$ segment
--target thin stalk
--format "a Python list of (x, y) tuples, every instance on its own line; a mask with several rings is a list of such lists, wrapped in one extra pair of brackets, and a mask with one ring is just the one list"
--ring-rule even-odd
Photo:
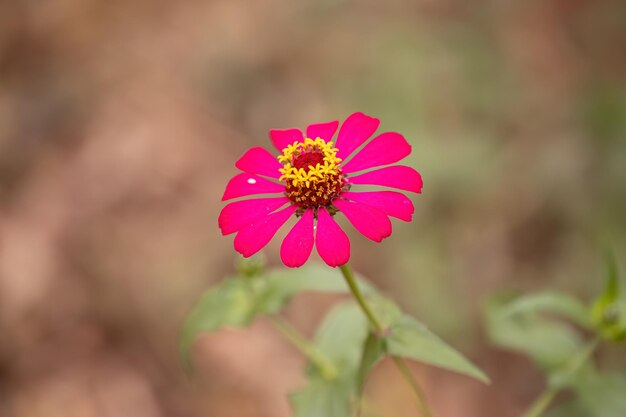
[[(348, 264), (344, 264), (340, 269), (352, 294), (372, 326), (376, 332), (381, 335), (385, 333), (386, 328), (373, 312), (359, 288), (351, 269)], [(424, 394), (420, 386), (410, 371), (410, 369), (402, 357), (392, 356), (393, 361), (400, 372), (415, 394), (417, 405), (421, 414), (425, 417), (433, 417), (433, 414), (429, 407)]]
[(280, 316), (276, 315), (268, 316), (273, 326), (299, 351), (313, 364), (320, 370), (320, 372), (325, 379), (333, 379), (337, 377), (338, 372), (334, 364), (318, 349), (295, 328), (286, 320)]
[[(544, 413), (558, 393), (559, 392), (559, 388), (555, 386), (548, 386), (531, 405), (528, 410), (524, 413), (522, 417), (539, 417)], [(591, 356), (600, 342), (600, 338), (596, 338), (589, 343), (589, 344), (570, 360), (568, 365), (564, 372), (562, 379), (572, 375), (582, 367)]]
[(526, 412), (523, 417), (538, 417), (546, 410), (553, 400), (558, 392), (557, 388), (550, 387), (545, 389), (539, 397), (534, 401)]
[(363, 311), (374, 328), (378, 332), (383, 332), (385, 329), (385, 327), (380, 320), (376, 317), (366, 301), (358, 286), (350, 267), (345, 263), (340, 269), (350, 289), (352, 294)]
[(397, 367), (400, 371), (404, 378), (411, 387), (415, 395), (417, 400), (417, 404), (420, 411), (424, 417), (433, 417), (432, 411), (428, 408), (428, 404), (424, 394), (420, 386), (413, 376), (406, 362), (401, 358), (394, 355), (392, 358)]

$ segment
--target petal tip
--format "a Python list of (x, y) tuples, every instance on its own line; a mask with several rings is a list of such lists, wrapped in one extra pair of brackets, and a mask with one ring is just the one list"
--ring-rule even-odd
[(235, 167), (244, 172), (254, 174), (262, 175), (274, 178), (279, 178), (280, 174), (278, 170), (282, 167), (274, 155), (272, 155), (267, 149), (257, 146), (249, 149), (235, 162)]
[(296, 128), (290, 128), (286, 129), (269, 129), (269, 135), (272, 142), (279, 153), (282, 153), (283, 149), (292, 144), (303, 139), (303, 135), (302, 131)]
[(337, 268), (342, 266), (348, 263), (349, 261), (349, 257), (348, 255), (347, 259), (332, 260), (328, 260), (324, 259), (324, 262), (329, 266), (333, 268)]

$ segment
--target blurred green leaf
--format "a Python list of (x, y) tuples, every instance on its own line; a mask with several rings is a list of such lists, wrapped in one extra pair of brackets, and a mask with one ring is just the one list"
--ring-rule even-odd
[(442, 368), (458, 372), (477, 379), (488, 384), (489, 380), (486, 374), (474, 365), (458, 352), (444, 342), (414, 318), (408, 315), (402, 315), (396, 322), (392, 323), (389, 335), (385, 338), (388, 354), (410, 358)]
[(361, 362), (358, 371), (357, 380), (359, 396), (362, 393), (368, 376), (373, 367), (385, 356), (386, 350), (385, 344), (383, 339), (370, 333), (365, 342)]
[[(321, 264), (311, 263), (297, 269), (278, 268), (269, 270), (263, 276), (256, 279), (264, 288), (259, 301), (259, 309), (265, 314), (275, 313), (279, 310), (295, 295), (301, 292), (343, 293), (349, 291), (348, 287), (338, 269), (333, 269)], [(359, 274), (355, 274), (360, 287), (366, 295), (375, 292), (372, 286)]]
[(190, 353), (192, 345), (197, 335), (201, 332), (213, 331), (225, 326), (245, 326), (253, 320), (255, 315), (255, 303), (254, 294), (249, 291), (246, 282), (237, 277), (228, 277), (220, 285), (205, 292), (185, 321), (183, 325), (180, 338), (179, 349), (183, 364), (188, 371), (191, 366)]
[(394, 323), (401, 319), (403, 313), (399, 306), (393, 301), (383, 296), (379, 293), (373, 293), (366, 297), (368, 302), (375, 315), (385, 326), (389, 327)]
[(350, 417), (350, 402), (354, 395), (355, 389), (354, 381), (350, 378), (344, 377), (329, 381), (324, 380), (319, 377), (312, 377), (308, 379), (307, 387), (290, 395), (290, 401), (294, 412), (294, 416), (299, 417)]
[(614, 341), (624, 340), (626, 337), (626, 301), (621, 297), (619, 285), (619, 278), (616, 261), (613, 252), (608, 251), (606, 257), (606, 268), (607, 270), (604, 289), (602, 293), (594, 302), (591, 309), (591, 319), (598, 329), (601, 335), (606, 339)]
[(583, 100), (581, 108), (584, 110), (583, 119), (591, 133), (595, 138), (600, 139), (602, 144), (618, 143), (623, 139), (626, 128), (626, 87), (623, 83), (619, 84), (596, 81), (589, 85), (588, 91), (582, 95)]
[(577, 299), (567, 294), (551, 291), (546, 291), (517, 298), (507, 305), (502, 312), (503, 315), (511, 315), (531, 313), (548, 313), (558, 315), (568, 319), (582, 327), (588, 328), (592, 325), (589, 320), (587, 307)]
[(624, 416), (626, 409), (626, 375), (615, 373), (600, 373), (590, 364), (577, 374), (572, 387), (576, 394), (576, 398), (571, 401), (565, 403), (557, 406), (546, 415), (546, 417), (619, 417)]
[(591, 417), (582, 405), (579, 399), (577, 398), (575, 399), (558, 404), (547, 411), (542, 417)]
[[(240, 275), (226, 279), (216, 287), (207, 291), (200, 299), (183, 324), (179, 345), (179, 350), (183, 364), (188, 371), (191, 366), (190, 353), (194, 339), (202, 332), (215, 331), (224, 326), (248, 326), (258, 315), (279, 313), (295, 294), (304, 291), (331, 292), (347, 292), (348, 288), (339, 271), (319, 264), (311, 263), (301, 268), (295, 269), (278, 268), (269, 270), (259, 275), (263, 260), (250, 263), (243, 262), (240, 266)], [(359, 285), (367, 292), (372, 292), (371, 286), (359, 277)]]
[[(257, 281), (262, 281), (264, 289), (259, 295), (258, 306), (259, 310), (266, 314), (276, 313), (296, 294), (304, 291), (327, 292), (331, 293), (338, 292), (347, 292), (348, 288), (339, 270), (329, 268), (322, 264), (309, 263), (301, 268), (293, 269), (278, 268), (269, 270), (262, 276), (255, 279)], [(371, 287), (360, 278), (359, 284), (366, 288)]]
[(620, 374), (612, 373), (610, 374), (597, 374), (588, 378), (582, 379), (576, 387), (577, 394), (579, 395), (580, 401), (590, 417), (618, 417), (626, 415), (626, 375)]
[(605, 283), (603, 291), (596, 301), (596, 304), (606, 305), (616, 301), (619, 295), (619, 288), (617, 264), (613, 252), (609, 250), (605, 256), (605, 264), (606, 270)]
[(362, 348), (369, 332), (369, 326), (366, 318), (360, 310), (357, 304), (352, 301), (340, 304), (332, 309), (323, 322), (315, 336), (314, 341), (315, 345), (337, 366), (341, 373), (350, 373), (358, 369), (362, 355)]
[(363, 346), (368, 336), (369, 328), (367, 321), (355, 303), (350, 302), (337, 306), (330, 312), (317, 332), (315, 339), (315, 346), (332, 361), (338, 371), (336, 378), (330, 379), (321, 375), (317, 367), (310, 366), (308, 371), (307, 384), (304, 388), (292, 394), (290, 400), (296, 417), (348, 417), (350, 413), (350, 405), (356, 397), (358, 386), (358, 377), (363, 355)]
[[(549, 371), (557, 369), (565, 365), (571, 357), (577, 353), (582, 347), (582, 339), (569, 323), (562, 321), (557, 321), (540, 314), (542, 310), (546, 311), (545, 305), (546, 297), (539, 303), (533, 301), (538, 299), (533, 296), (516, 298), (497, 296), (490, 300), (486, 309), (487, 330), (491, 339), (500, 346), (528, 355), (543, 368)], [(527, 307), (535, 305), (543, 307), (532, 309)], [(554, 307), (556, 312), (561, 308)], [(528, 298), (532, 301), (524, 301)]]
[(595, 339), (588, 343), (572, 356), (568, 361), (558, 368), (552, 370), (548, 377), (548, 386), (558, 389), (562, 389), (573, 385), (579, 380), (595, 372), (593, 363), (589, 360), (595, 351), (599, 343), (599, 339)]

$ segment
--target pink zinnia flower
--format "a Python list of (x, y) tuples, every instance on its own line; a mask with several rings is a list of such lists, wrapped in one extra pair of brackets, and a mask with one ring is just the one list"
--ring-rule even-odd
[(322, 259), (333, 268), (347, 263), (350, 256), (350, 242), (346, 234), (332, 217), (341, 212), (357, 230), (371, 240), (378, 242), (391, 235), (392, 227), (388, 215), (409, 222), (415, 209), (406, 195), (393, 191), (374, 191), (356, 192), (358, 185), (378, 185), (417, 193), (421, 193), (422, 183), (420, 174), (411, 167), (399, 165), (388, 166), (362, 173), (357, 172), (396, 163), (411, 153), (411, 147), (400, 134), (393, 132), (382, 133), (370, 141), (351, 157), (355, 150), (365, 143), (378, 128), (380, 120), (361, 113), (355, 113), (348, 117), (339, 130), (335, 143), (332, 139), (338, 127), (338, 121), (308, 125), (305, 136), (299, 129), (271, 130), (270, 137), (278, 153), (278, 157), (260, 147), (252, 147), (234, 165), (243, 172), (229, 180), (222, 201), (252, 195), (273, 194), (275, 195), (232, 202), (225, 206), (219, 215), (219, 226), (224, 236), (236, 232), (234, 248), (246, 258), (265, 247), (283, 224), (294, 214), (299, 219), (283, 240), (280, 251), (281, 259), (287, 267), (300, 267), (307, 261), (315, 244)]

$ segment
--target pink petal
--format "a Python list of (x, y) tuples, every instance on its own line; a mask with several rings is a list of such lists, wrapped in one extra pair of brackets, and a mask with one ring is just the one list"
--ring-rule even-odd
[(289, 202), (289, 199), (285, 197), (280, 197), (276, 198), (265, 198), (245, 200), (233, 202), (225, 206), (220, 213), (218, 221), (219, 226), (223, 235), (227, 235), (240, 230), (245, 227), (249, 227), (259, 218), (275, 210)]
[(280, 252), (281, 258), (284, 264), (289, 267), (300, 267), (307, 261), (311, 253), (314, 244), (313, 223), (314, 217), (312, 209), (308, 209), (284, 239), (281, 246)]
[(356, 149), (366, 141), (376, 130), (380, 123), (379, 119), (373, 118), (362, 113), (358, 112), (353, 114), (348, 117), (341, 127), (338, 136), (335, 146), (338, 148), (337, 156), (343, 160), (347, 157)]
[(332, 122), (316, 124), (309, 125), (306, 130), (306, 136), (314, 140), (319, 137), (327, 142), (331, 140), (335, 133), (337, 129), (338, 125), (338, 121), (332, 121)]
[(348, 219), (358, 231), (368, 238), (379, 243), (383, 239), (391, 235), (392, 231), (392, 226), (388, 217), (382, 211), (364, 204), (356, 203), (340, 199), (336, 199), (333, 203)]
[(283, 185), (272, 182), (253, 174), (241, 173), (232, 178), (227, 185), (222, 200), (223, 201), (244, 196), (258, 194), (277, 193), (281, 193), (285, 191), (285, 187)]
[(356, 176), (348, 178), (349, 183), (354, 184), (377, 185), (385, 186), (413, 192), (420, 193), (423, 185), (421, 176), (417, 171), (410, 167), (400, 165), (387, 167), (369, 172)]
[(277, 150), (282, 153), (283, 149), (295, 142), (303, 140), (303, 136), (302, 132), (298, 129), (294, 129), (276, 130), (270, 130), (269, 134), (272, 141)]
[(288, 207), (275, 213), (262, 217), (249, 227), (241, 230), (237, 234), (234, 240), (234, 248), (245, 257), (249, 257), (256, 253), (269, 243), (279, 229), (293, 214), (297, 208), (293, 204)]
[(318, 253), (327, 264), (332, 267), (340, 266), (348, 262), (350, 255), (350, 242), (348, 237), (345, 233), (330, 215), (325, 208), (318, 208), (317, 230), (315, 240)]
[(395, 217), (405, 221), (411, 221), (414, 211), (414, 207), (410, 199), (403, 194), (392, 191), (377, 191), (375, 192), (344, 192), (341, 196), (355, 202), (365, 204), (383, 211), (386, 215)]
[(253, 174), (263, 175), (275, 178), (279, 178), (280, 176), (279, 169), (283, 167), (274, 156), (265, 149), (260, 147), (253, 147), (246, 152), (235, 164), (237, 168), (245, 172)]
[(342, 170), (345, 174), (378, 166), (385, 165), (397, 162), (411, 153), (411, 147), (407, 142), (402, 135), (394, 132), (387, 132), (376, 137), (343, 166)]

